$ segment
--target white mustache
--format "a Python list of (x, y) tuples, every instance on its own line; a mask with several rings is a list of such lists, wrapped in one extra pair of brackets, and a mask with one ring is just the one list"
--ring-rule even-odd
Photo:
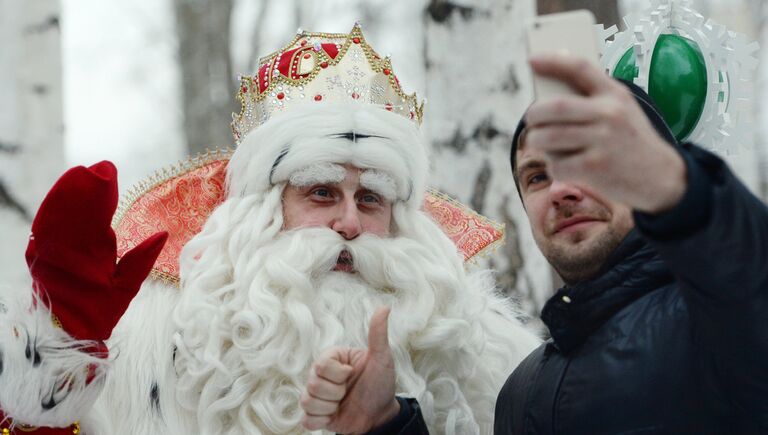
[(441, 261), (417, 242), (406, 238), (382, 238), (374, 235), (366, 234), (352, 240), (346, 240), (334, 231), (326, 228), (304, 228), (281, 233), (274, 241), (263, 249), (270, 251), (262, 256), (263, 267), (270, 268), (273, 262), (290, 262), (289, 266), (300, 273), (316, 277), (330, 272), (337, 264), (342, 253), (346, 251), (351, 257), (356, 272), (360, 274), (362, 279), (372, 285), (385, 285), (392, 280), (392, 275), (396, 275), (402, 280), (402, 274), (414, 264), (414, 260), (428, 260), (431, 264)]

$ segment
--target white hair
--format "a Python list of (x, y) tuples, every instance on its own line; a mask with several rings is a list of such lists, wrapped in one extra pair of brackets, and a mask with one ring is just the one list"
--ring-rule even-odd
[(397, 190), (397, 198), (410, 204), (416, 208), (420, 207), (424, 197), (426, 178), (429, 169), (427, 144), (415, 124), (399, 115), (368, 104), (353, 101), (345, 103), (311, 104), (301, 106), (276, 116), (266, 123), (248, 134), (233, 155), (228, 168), (228, 183), (231, 196), (263, 195), (275, 185), (288, 180), (293, 174), (309, 165), (321, 163), (344, 164), (348, 163), (360, 169), (377, 169), (393, 177)]
[[(325, 183), (336, 184), (341, 183), (345, 178), (347, 174), (347, 169), (342, 165), (331, 163), (320, 163), (307, 166), (294, 172), (289, 178), (289, 184), (296, 187), (307, 187), (316, 184), (321, 184)], [(359, 182), (361, 186), (380, 195), (385, 199), (393, 203), (397, 198), (397, 187), (393, 177), (384, 172), (373, 169), (361, 170), (359, 176)]]
[(370, 169), (362, 172), (359, 177), (359, 181), (361, 186), (374, 192), (381, 195), (382, 197), (391, 202), (396, 201), (396, 184), (393, 178), (386, 172)]
[(289, 184), (298, 187), (304, 187), (319, 183), (340, 183), (346, 178), (346, 169), (341, 165), (333, 163), (327, 163), (323, 162), (307, 166), (293, 173), (289, 178)]
[[(419, 399), (427, 425), (436, 433), (455, 434), (492, 433), (495, 398), (509, 373), (536, 344), (536, 339), (520, 325), (511, 306), (496, 294), (488, 272), (467, 274), (456, 248), (427, 215), (398, 201), (393, 205), (393, 218), (397, 233), (393, 239), (381, 239), (366, 234), (350, 242), (328, 229), (316, 228), (282, 232), (281, 183), (263, 194), (230, 198), (211, 215), (202, 232), (186, 245), (181, 257), (182, 294), (173, 316), (179, 331), (176, 340), (179, 377), (177, 397), (182, 406), (196, 413), (201, 433), (296, 433), (302, 415), (298, 403), (311, 364), (325, 348), (336, 345), (366, 346), (369, 320), (377, 305), (392, 305), (389, 335), (396, 366), (398, 393)], [(330, 271), (344, 248), (352, 254), (356, 275)]]

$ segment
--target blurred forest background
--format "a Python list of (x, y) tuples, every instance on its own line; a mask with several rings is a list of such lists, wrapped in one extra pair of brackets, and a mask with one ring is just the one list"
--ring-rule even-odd
[[(432, 185), (507, 226), (506, 244), (481, 262), (497, 269), (500, 285), (535, 317), (558, 281), (535, 247), (508, 168), (509, 142), (516, 123), (531, 100), (530, 73), (526, 65), (523, 38), (523, 20), (535, 14), (582, 8), (590, 8), (605, 27), (616, 24), (623, 30), (620, 17), (649, 7), (648, 0), (411, 0), (407, 1), (361, 0), (126, 0), (117, 3), (97, 0), (0, 0), (0, 285), (15, 285), (28, 281), (23, 255), (32, 217), (48, 187), (67, 167), (110, 159), (118, 165), (122, 192), (155, 171), (209, 148), (231, 146), (230, 115), (239, 110), (234, 97), (239, 73), (251, 74), (259, 58), (288, 43), (297, 28), (329, 32), (348, 32), (356, 20), (361, 22), (367, 39), (381, 54), (392, 54), (393, 66), (406, 90), (428, 99), (423, 129), (434, 147)], [(749, 187), (764, 199), (768, 193), (768, 130), (768, 103), (766, 51), (760, 49), (761, 64), (754, 102), (756, 145), (727, 158)], [(768, 5), (759, 0), (696, 0), (694, 9), (768, 47)]]

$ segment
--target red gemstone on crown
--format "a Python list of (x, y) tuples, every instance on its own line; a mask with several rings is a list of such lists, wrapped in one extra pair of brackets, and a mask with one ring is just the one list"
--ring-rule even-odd
[(326, 68), (328, 67), (328, 62), (325, 62), (325, 61), (320, 64), (321, 68), (325, 69)]
[(355, 92), (354, 91), (351, 95), (351, 96), (353, 99), (357, 99), (359, 98), (359, 94)]
[(392, 103), (386, 103), (385, 105), (385, 109), (388, 111), (392, 111), (393, 110), (393, 106)]
[(321, 101), (323, 97), (321, 96), (323, 95), (317, 94), (319, 95), (315, 95), (314, 98), (315, 101)]
[(280, 100), (284, 99), (285, 95), (283, 92), (281, 92), (276, 95), (276, 97), (279, 101)]
[(307, 43), (307, 41), (306, 40), (302, 40), (300, 44), (302, 47), (306, 45)]
[(353, 41), (355, 44), (359, 44), (361, 40), (360, 39), (359, 37), (355, 37), (354, 36)]
[(309, 59), (311, 58), (311, 54), (308, 53), (304, 55), (304, 59)]
[(392, 72), (387, 68), (384, 68), (383, 71), (382, 71), (384, 75), (388, 75)]
[(248, 90), (249, 89), (245, 86), (244, 86), (241, 88), (243, 93), (247, 92)]

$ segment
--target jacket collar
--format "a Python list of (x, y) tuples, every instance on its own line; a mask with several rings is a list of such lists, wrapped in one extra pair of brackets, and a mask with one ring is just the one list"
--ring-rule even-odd
[(587, 337), (621, 309), (646, 294), (674, 280), (673, 276), (656, 252), (647, 243), (637, 230), (633, 229), (611, 255), (595, 278), (559, 289), (545, 305), (541, 316), (544, 323), (548, 326), (555, 345), (562, 353), (568, 353), (582, 344)]

